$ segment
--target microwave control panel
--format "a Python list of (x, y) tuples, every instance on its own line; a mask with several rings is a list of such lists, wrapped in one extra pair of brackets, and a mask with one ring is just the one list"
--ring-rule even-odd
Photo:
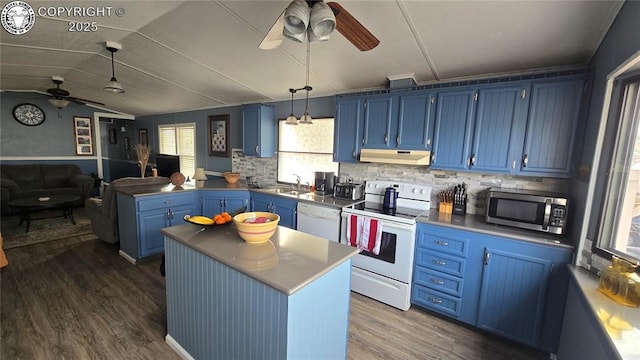
[(562, 227), (565, 225), (566, 217), (567, 217), (566, 210), (566, 206), (560, 205), (552, 205), (551, 214), (551, 216), (549, 220), (549, 225), (552, 226)]

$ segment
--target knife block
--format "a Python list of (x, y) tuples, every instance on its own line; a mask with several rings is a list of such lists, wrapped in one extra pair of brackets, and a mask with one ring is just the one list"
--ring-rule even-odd
[(467, 198), (465, 195), (464, 198), (459, 201), (455, 201), (453, 204), (453, 208), (452, 210), (453, 214), (458, 215), (464, 215), (466, 214), (466, 210)]
[(452, 214), (453, 210), (453, 203), (449, 202), (442, 202), (442, 200), (439, 204), (439, 212), (442, 213), (448, 214)]

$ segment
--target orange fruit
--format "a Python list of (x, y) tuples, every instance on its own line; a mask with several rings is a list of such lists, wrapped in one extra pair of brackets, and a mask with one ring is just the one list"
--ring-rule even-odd
[(222, 216), (225, 221), (226, 222), (230, 222), (232, 221), (232, 217), (227, 213), (223, 213)]
[(216, 221), (217, 221), (217, 220), (222, 218), (222, 215), (218, 214), (216, 214), (215, 216), (214, 214), (213, 220)]
[(223, 212), (219, 215), (222, 215), (224, 217), (228, 215), (231, 215), (227, 212)]
[(221, 217), (217, 217), (219, 218), (215, 220), (215, 223), (220, 225), (221, 224), (225, 224), (226, 222), (224, 218), (220, 216)]

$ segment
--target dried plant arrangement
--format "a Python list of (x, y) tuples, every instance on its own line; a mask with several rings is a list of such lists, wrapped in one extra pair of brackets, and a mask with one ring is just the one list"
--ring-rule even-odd
[(151, 149), (148, 145), (143, 145), (139, 144), (135, 146), (138, 162), (138, 166), (140, 166), (141, 176), (143, 179), (145, 176), (145, 172), (147, 164), (149, 160)]

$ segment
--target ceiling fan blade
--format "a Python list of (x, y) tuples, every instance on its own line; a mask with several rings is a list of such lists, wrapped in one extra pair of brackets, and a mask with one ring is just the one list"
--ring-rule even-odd
[(283, 36), (284, 28), (284, 16), (285, 12), (284, 10), (275, 22), (260, 44), (258, 48), (265, 50), (269, 50), (274, 49), (280, 46), (284, 39), (284, 34)]
[(100, 102), (79, 98), (68, 96), (64, 98), (66, 99), (73, 102), (78, 104), (85, 105), (88, 103), (94, 104), (96, 105), (100, 105), (104, 106), (105, 104)]
[(326, 4), (333, 10), (336, 20), (336, 28), (342, 35), (361, 51), (367, 51), (372, 49), (379, 45), (380, 41), (356, 19), (338, 3), (334, 2), (330, 2)]

